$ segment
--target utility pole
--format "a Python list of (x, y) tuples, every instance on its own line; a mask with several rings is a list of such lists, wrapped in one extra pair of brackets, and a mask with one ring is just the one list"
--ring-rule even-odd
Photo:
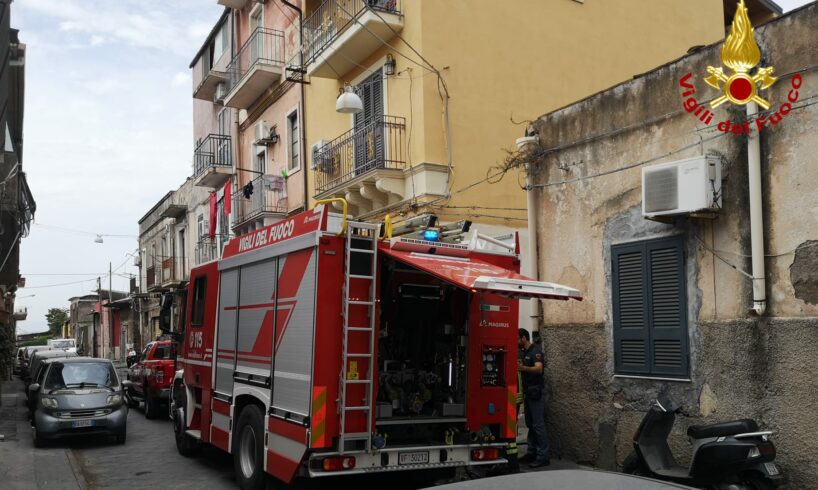
[(112, 264), (109, 260), (109, 296), (108, 313), (108, 317), (111, 335), (111, 341), (110, 339), (111, 346), (110, 353), (110, 357), (113, 361), (114, 356), (113, 347), (113, 337), (115, 334), (113, 330), (113, 311), (112, 282)]

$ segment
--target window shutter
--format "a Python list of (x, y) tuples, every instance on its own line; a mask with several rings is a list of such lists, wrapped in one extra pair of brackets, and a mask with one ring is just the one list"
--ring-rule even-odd
[(612, 247), (613, 265), (612, 269), (615, 367), (616, 373), (650, 374), (649, 334), (647, 312), (647, 295), (644, 248), (642, 244)]
[(651, 345), (652, 355), (652, 373), (656, 375), (684, 376), (688, 374), (688, 358), (685, 277), (683, 242), (678, 237), (668, 240), (653, 241), (646, 244), (646, 254), (649, 264)]

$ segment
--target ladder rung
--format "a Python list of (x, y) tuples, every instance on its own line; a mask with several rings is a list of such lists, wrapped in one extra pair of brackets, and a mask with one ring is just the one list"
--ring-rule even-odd
[(347, 357), (352, 357), (371, 358), (372, 356), (372, 354), (366, 353), (347, 353)]
[(352, 274), (348, 277), (355, 279), (365, 279), (370, 280), (374, 279), (374, 276), (362, 275), (352, 275)]
[(347, 379), (349, 380), (345, 380), (345, 383), (350, 384), (367, 384), (371, 383), (371, 380), (366, 379), (362, 380), (351, 380)]
[(369, 439), (370, 435), (369, 433), (346, 433), (348, 434), (343, 434), (342, 437), (346, 440), (368, 439)]
[(369, 249), (349, 248), (349, 252), (352, 253), (358, 253), (373, 254), (376, 252), (373, 250)]
[(349, 303), (351, 305), (362, 305), (373, 306), (375, 302), (371, 301), (366, 301), (350, 300)]
[(344, 410), (349, 411), (369, 411), (371, 407), (367, 406), (348, 406), (344, 408)]
[(368, 327), (347, 327), (347, 330), (350, 331), (365, 332), (369, 332), (373, 331), (373, 329)]

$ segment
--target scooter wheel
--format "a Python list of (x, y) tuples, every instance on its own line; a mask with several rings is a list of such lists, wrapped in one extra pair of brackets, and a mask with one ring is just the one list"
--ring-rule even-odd
[(634, 450), (627, 456), (623, 462), (622, 469), (622, 473), (630, 474), (640, 476), (651, 476), (650, 471), (645, 467), (643, 463), (638, 456)]

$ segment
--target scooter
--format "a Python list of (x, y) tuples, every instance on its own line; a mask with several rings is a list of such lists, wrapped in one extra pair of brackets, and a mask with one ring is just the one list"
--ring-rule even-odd
[(765, 490), (774, 488), (783, 483), (784, 478), (780, 470), (773, 461), (776, 455), (776, 449), (770, 438), (772, 431), (760, 431), (757, 423), (750, 419), (744, 419), (703, 426), (689, 426), (687, 433), (693, 446), (693, 455), (689, 469), (677, 463), (667, 443), (667, 438), (671, 431), (677, 414), (690, 416), (667, 395), (660, 395), (643, 419), (633, 438), (634, 450), (623, 462), (623, 472), (694, 486), (718, 490)]

